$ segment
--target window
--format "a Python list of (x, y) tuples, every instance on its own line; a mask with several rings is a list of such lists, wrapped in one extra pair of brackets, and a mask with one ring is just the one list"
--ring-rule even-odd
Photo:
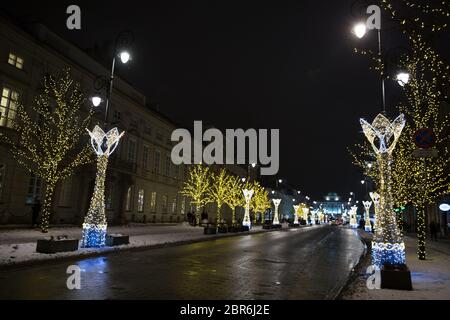
[(31, 174), (28, 186), (28, 191), (26, 201), (27, 204), (33, 204), (35, 199), (36, 198), (41, 199), (41, 195), (42, 183), (41, 179), (37, 177), (33, 174)]
[(23, 58), (20, 57), (12, 53), (9, 53), (8, 62), (8, 64), (12, 65), (21, 70), (23, 69), (24, 62)]
[(170, 176), (170, 170), (172, 161), (171, 163), (171, 157), (167, 155), (166, 157), (165, 168), (165, 174), (166, 176)]
[(178, 196), (174, 196), (172, 199), (171, 206), (171, 213), (174, 214), (176, 213)]
[(156, 205), (157, 193), (155, 192), (151, 192), (150, 197), (150, 211), (152, 212), (156, 212)]
[(154, 168), (153, 172), (157, 174), (161, 173), (160, 172), (160, 168), (161, 154), (161, 153), (157, 150), (155, 150)]
[(2, 95), (0, 103), (0, 126), (8, 127), (9, 128), (13, 128), (13, 123), (16, 116), (17, 108), (19, 100), (19, 93), (11, 88), (3, 87), (2, 91)]
[(128, 142), (128, 162), (133, 163), (137, 162), (136, 161), (136, 141), (130, 139)]
[(5, 178), (6, 170), (6, 166), (4, 164), (0, 164), (0, 199), (2, 198), (2, 194), (3, 194)]
[(183, 197), (181, 197), (180, 210), (180, 214), (183, 215), (185, 214), (186, 204), (186, 199)]
[(63, 206), (68, 207), (72, 203), (70, 203), (72, 191), (72, 177), (70, 177), (65, 180), (61, 182), (61, 186), (59, 198), (59, 206)]
[(133, 186), (130, 186), (127, 191), (126, 198), (126, 203), (125, 210), (127, 211), (131, 211), (133, 190)]
[(144, 144), (143, 149), (142, 162), (142, 166), (144, 170), (148, 170), (148, 161), (149, 151), (149, 147), (145, 145)]
[(138, 194), (137, 204), (138, 206), (138, 212), (140, 212), (140, 213), (144, 211), (144, 197), (145, 193), (144, 189), (139, 189)]
[(106, 191), (105, 204), (105, 208), (108, 210), (112, 210), (113, 208), (113, 202), (114, 188), (114, 184), (111, 183), (107, 188)]
[(162, 202), (161, 207), (162, 213), (167, 213), (168, 211), (168, 197), (167, 195), (163, 195), (162, 198)]

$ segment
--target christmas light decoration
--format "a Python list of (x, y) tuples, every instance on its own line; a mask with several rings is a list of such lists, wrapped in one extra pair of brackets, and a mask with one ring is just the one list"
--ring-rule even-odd
[(236, 225), (236, 208), (240, 206), (245, 206), (245, 200), (242, 194), (242, 189), (244, 189), (242, 182), (240, 177), (236, 176), (232, 176), (228, 185), (228, 189), (225, 195), (225, 202), (232, 211), (232, 225)]
[(405, 264), (405, 257), (404, 244), (397, 226), (395, 214), (393, 208), (393, 204), (391, 192), (391, 172), (392, 152), (394, 149), (405, 125), (405, 119), (403, 113), (391, 123), (384, 115), (379, 114), (371, 124), (361, 118), (360, 122), (364, 133), (377, 156), (377, 162), (379, 170), (379, 184), (380, 201), (378, 208), (377, 217), (378, 221), (372, 245), (372, 263), (380, 267), (387, 264), (392, 265)]
[(357, 216), (357, 211), (358, 207), (356, 206), (352, 206), (350, 212), (350, 227), (352, 228), (356, 228), (358, 227)]
[(378, 210), (380, 202), (380, 196), (378, 193), (374, 192), (370, 192), (369, 194), (373, 202), (374, 206), (374, 213), (375, 211), (374, 220), (374, 229), (377, 229), (377, 221)]
[(94, 160), (89, 145), (82, 141), (85, 127), (89, 125), (92, 113), (88, 112), (85, 118), (81, 119), (81, 108), (85, 100), (79, 84), (71, 78), (70, 70), (66, 69), (61, 75), (46, 75), (43, 79), (42, 92), (35, 97), (31, 108), (34, 112), (31, 116), (19, 101), (11, 133), (11, 138), (0, 131), (0, 136), (10, 147), (11, 153), (18, 163), (25, 167), (27, 171), (34, 174), (45, 182), (45, 192), (40, 221), (40, 228), (42, 232), (48, 232), (54, 192), (58, 182), (70, 177), (77, 168)]
[[(394, 23), (399, 27), (409, 45), (408, 50), (403, 52), (395, 66), (410, 76), (406, 84), (403, 80), (402, 85), (406, 99), (399, 102), (397, 107), (400, 112), (405, 114), (407, 122), (392, 157), (391, 187), (393, 200), (395, 207), (400, 208), (410, 204), (415, 207), (418, 248), (417, 253), (420, 260), (426, 259), (426, 208), (435, 203), (444, 194), (448, 193), (450, 189), (448, 170), (450, 166), (450, 157), (448, 139), (449, 116), (448, 112), (442, 112), (442, 102), (449, 100), (448, 91), (450, 80), (450, 67), (447, 61), (441, 57), (433, 47), (434, 43), (429, 40), (440, 36), (445, 36), (448, 31), (448, 20), (450, 16), (450, 7), (446, 1), (425, 2), (421, 0), (396, 1), (388, 0), (381, 0), (381, 6)], [(433, 152), (438, 156), (418, 157), (414, 153), (418, 150), (413, 138), (417, 130), (422, 128), (431, 129), (436, 137), (436, 141)], [(359, 166), (379, 186), (377, 170), (368, 170), (365, 166), (365, 160), (375, 157), (367, 145), (358, 144), (358, 152), (353, 153), (354, 163)], [(375, 70), (387, 78), (392, 78), (384, 72), (386, 67), (384, 62), (380, 64), (378, 56), (368, 51), (360, 51), (364, 54), (370, 55), (375, 64)]]
[(101, 247), (105, 245), (107, 226), (105, 211), (105, 201), (104, 196), (105, 192), (104, 188), (106, 176), (106, 172), (109, 156), (114, 152), (118, 145), (120, 140), (124, 134), (124, 132), (120, 133), (116, 127), (105, 133), (99, 126), (95, 126), (92, 132), (87, 129), (88, 132), (91, 138), (91, 145), (98, 157), (97, 164), (97, 173), (94, 190), (89, 209), (84, 221), (83, 225), (81, 246), (85, 248), (94, 247)]
[(304, 220), (306, 221), (306, 223), (308, 222), (308, 218), (310, 209), (305, 205), (302, 207), (303, 219)]
[(278, 225), (280, 224), (279, 220), (279, 216), (278, 209), (280, 204), (282, 200), (280, 199), (272, 199), (273, 203), (275, 207), (274, 217), (273, 221), (273, 225)]
[(245, 213), (243, 221), (243, 226), (247, 226), (247, 227), (251, 228), (250, 209), (250, 202), (252, 198), (254, 191), (255, 190), (252, 190), (244, 189), (243, 192), (246, 204), (245, 207)]
[(365, 223), (365, 231), (370, 232), (372, 228), (371, 229), (370, 218), (370, 209), (372, 205), (372, 202), (370, 201), (363, 201), (363, 203), (365, 210), (365, 219), (364, 217)]
[(200, 216), (201, 208), (208, 203), (207, 194), (208, 190), (210, 186), (210, 175), (209, 168), (200, 164), (196, 164), (191, 167), (189, 171), (189, 175), (187, 179), (184, 183), (182, 188), (179, 193), (189, 198), (191, 204), (195, 206), (195, 217), (197, 222), (200, 221)]
[(300, 205), (296, 205), (292, 206), (294, 207), (294, 220), (293, 224), (296, 225), (298, 225), (299, 224), (298, 215), (300, 207)]
[(215, 203), (217, 208), (216, 219), (216, 225), (220, 224), (222, 220), (221, 211), (222, 207), (226, 202), (226, 196), (230, 189), (229, 185), (231, 182), (231, 176), (228, 175), (225, 169), (221, 169), (219, 174), (211, 174), (211, 182), (206, 194), (206, 202), (211, 202)]

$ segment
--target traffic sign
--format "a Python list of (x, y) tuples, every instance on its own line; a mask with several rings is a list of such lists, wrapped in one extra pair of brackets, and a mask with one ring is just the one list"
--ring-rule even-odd
[(422, 128), (417, 131), (414, 136), (414, 141), (417, 147), (421, 149), (429, 149), (433, 148), (436, 142), (436, 136), (431, 128)]

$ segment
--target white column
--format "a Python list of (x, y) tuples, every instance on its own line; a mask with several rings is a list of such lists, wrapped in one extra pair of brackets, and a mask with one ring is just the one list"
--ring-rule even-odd
[(250, 228), (251, 228), (250, 209), (250, 202), (254, 192), (254, 190), (250, 190), (244, 189), (243, 191), (245, 200), (246, 202), (244, 219), (243, 220), (243, 226), (247, 226)]
[(273, 202), (275, 207), (274, 219), (273, 220), (273, 225), (278, 225), (280, 224), (279, 220), (278, 211), (279, 206), (281, 202), (281, 199), (272, 199)]
[(372, 202), (370, 201), (363, 201), (363, 202), (365, 209), (365, 231), (371, 231), (370, 216), (370, 209), (372, 205)]
[(292, 206), (294, 207), (294, 225), (298, 225), (299, 224), (298, 217), (298, 212), (300, 207), (301, 206), (297, 205)]

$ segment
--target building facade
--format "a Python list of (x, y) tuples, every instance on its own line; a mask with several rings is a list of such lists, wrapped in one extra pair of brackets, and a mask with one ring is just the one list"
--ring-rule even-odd
[[(173, 130), (177, 127), (174, 122), (149, 107), (145, 96), (120, 78), (116, 76), (110, 102), (108, 123), (126, 132), (118, 148), (110, 159), (105, 190), (107, 216), (109, 224), (119, 224), (132, 221), (139, 222), (182, 222), (189, 206), (188, 200), (178, 194), (187, 173), (187, 167), (174, 165), (170, 158), (172, 144), (170, 137)], [(95, 92), (94, 81), (99, 76), (109, 76), (109, 70), (80, 49), (66, 41), (41, 24), (19, 25), (7, 17), (0, 16), (0, 89), (2, 94), (0, 112), (0, 131), (8, 135), (12, 131), (18, 103), (23, 104), (28, 112), (39, 89), (44, 74), (49, 73), (54, 74), (69, 67), (73, 79), (79, 82), (87, 96)], [(27, 172), (11, 155), (5, 141), (0, 141), (0, 224), (18, 224), (31, 223), (31, 205), (36, 197), (41, 199), (46, 185), (37, 177)], [(93, 190), (95, 175), (95, 163), (82, 167), (71, 177), (59, 183), (54, 196), (51, 224), (81, 224), (88, 209)], [(97, 109), (94, 115), (100, 119), (104, 119), (104, 104)], [(92, 107), (89, 100), (84, 107), (86, 111)]]

